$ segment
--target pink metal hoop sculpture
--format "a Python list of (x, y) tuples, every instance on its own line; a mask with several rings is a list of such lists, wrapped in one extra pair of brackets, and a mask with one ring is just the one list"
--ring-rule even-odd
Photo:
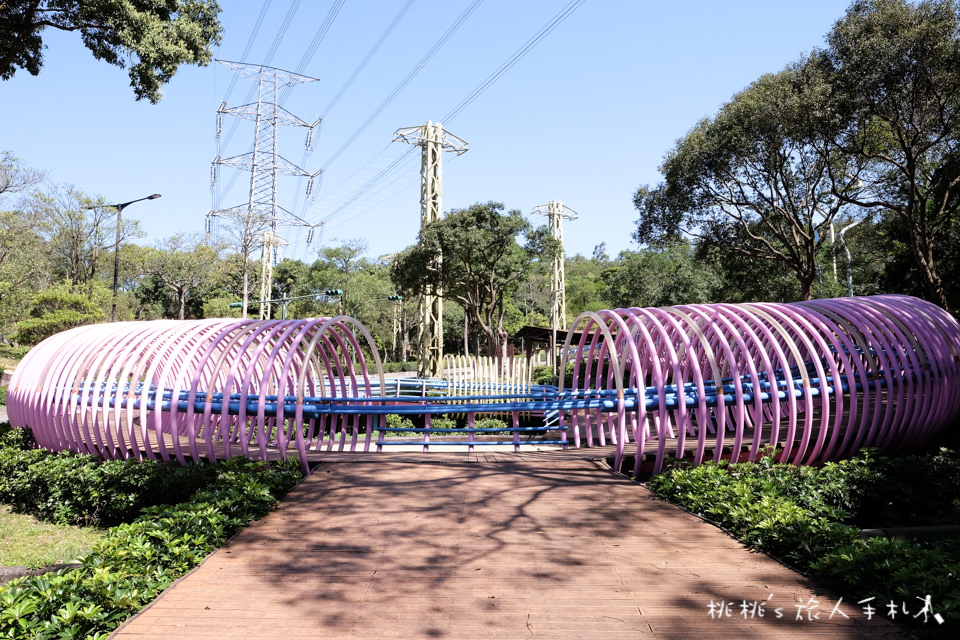
[[(440, 445), (522, 447), (527, 440), (556, 431), (558, 439), (534, 442), (562, 447), (614, 444), (617, 469), (626, 455), (635, 455), (634, 474), (646, 462), (656, 474), (670, 454), (700, 464), (706, 457), (755, 461), (770, 446), (782, 460), (804, 465), (847, 457), (861, 447), (909, 449), (921, 445), (960, 416), (960, 324), (935, 305), (900, 295), (792, 303), (689, 305), (651, 309), (634, 308), (581, 314), (568, 334), (561, 371), (571, 362), (574, 371), (571, 387), (485, 388), (476, 395), (450, 397), (441, 381), (396, 381), (388, 395), (380, 361), (367, 329), (351, 318), (259, 321), (245, 320), (162, 321), (85, 326), (53, 336), (34, 348), (17, 367), (8, 391), (8, 413), (14, 426), (31, 426), (40, 446), (112, 458), (221, 459), (239, 455), (266, 460), (297, 454), (306, 470), (308, 452), (369, 450), (398, 445), (430, 450)], [(385, 419), (389, 413), (423, 417), (423, 427), (390, 427)], [(507, 415), (513, 427), (475, 426), (477, 413)], [(431, 426), (431, 415), (466, 414), (466, 426)], [(543, 426), (520, 425), (520, 414), (545, 416)], [(506, 430), (513, 439), (498, 440)]]
[(618, 446), (618, 466), (630, 438), (636, 443), (634, 474), (639, 472), (645, 456), (653, 459), (652, 473), (659, 472), (670, 448), (676, 458), (684, 458), (693, 441), (693, 464), (699, 464), (710, 450), (714, 459), (756, 460), (763, 446), (780, 448), (779, 459), (803, 465), (847, 457), (861, 447), (912, 449), (926, 441), (960, 415), (960, 324), (936, 305), (902, 295), (780, 303), (689, 305), (652, 309), (635, 308), (582, 314), (574, 323), (563, 354), (574, 364), (572, 388), (582, 397), (608, 389), (618, 389), (617, 412), (572, 412), (574, 444), (610, 441)]
[[(373, 394), (365, 350), (372, 356), (379, 389), (383, 387), (382, 367), (367, 330), (350, 317), (328, 319), (259, 321), (243, 320), (162, 321), (102, 324), (81, 327), (52, 336), (31, 350), (17, 368), (9, 386), (8, 411), (12, 424), (32, 427), (37, 443), (45, 448), (92, 454), (108, 458), (146, 457), (184, 462), (186, 457), (214, 459), (240, 455), (265, 459), (286, 456), (292, 448), (306, 465), (306, 448), (355, 447), (358, 434), (364, 431), (369, 439), (373, 429), (359, 423), (368, 416), (346, 414), (315, 416), (304, 420), (303, 397), (358, 399)], [(291, 412), (277, 411), (277, 396), (295, 403)], [(343, 408), (364, 402), (344, 402)], [(354, 330), (366, 341), (361, 345)]]

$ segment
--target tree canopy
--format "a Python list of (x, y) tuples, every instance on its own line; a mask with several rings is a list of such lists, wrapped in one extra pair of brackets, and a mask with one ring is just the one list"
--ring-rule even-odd
[[(640, 213), (634, 238), (641, 243), (668, 243), (682, 236), (695, 238), (701, 248), (744, 255), (754, 270), (756, 260), (772, 261), (792, 271), (800, 286), (800, 298), (809, 298), (837, 215), (854, 222), (877, 208), (892, 237), (903, 235), (929, 299), (948, 309), (951, 303), (937, 264), (954, 256), (940, 239), (953, 233), (960, 210), (960, 10), (955, 0), (927, 0), (914, 4), (903, 0), (855, 0), (827, 36), (827, 46), (777, 73), (763, 76), (735, 96), (715, 116), (699, 122), (668, 155), (660, 168), (665, 180), (655, 187), (640, 186), (633, 202)], [(902, 234), (891, 226), (899, 218)]]
[(190, 238), (182, 234), (178, 234), (161, 242), (159, 247), (144, 252), (141, 270), (161, 282), (170, 294), (176, 299), (177, 319), (183, 320), (186, 316), (186, 306), (188, 297), (202, 287), (209, 287), (215, 283), (217, 274), (217, 267), (220, 262), (219, 248), (206, 243), (201, 238)]
[(649, 307), (712, 302), (719, 280), (708, 264), (695, 262), (692, 246), (685, 243), (678, 243), (660, 250), (634, 251), (622, 251), (615, 263), (610, 264), (604, 271), (603, 278), (609, 287), (608, 302), (619, 308), (637, 306)]
[(463, 307), (472, 322), (481, 329), (487, 339), (488, 354), (499, 355), (508, 337), (504, 328), (507, 301), (539, 261), (549, 261), (557, 247), (545, 227), (533, 228), (516, 209), (502, 214), (504, 205), (495, 201), (450, 211), (444, 218), (430, 223), (421, 231), (419, 244), (405, 250), (394, 262), (390, 276), (401, 291), (421, 294), (428, 285), (440, 290), (443, 299), (456, 301)]
[(640, 213), (634, 237), (640, 243), (667, 244), (689, 236), (699, 243), (764, 261), (781, 263), (796, 275), (803, 300), (811, 298), (817, 258), (828, 240), (828, 229), (845, 202), (836, 193), (849, 194), (858, 191), (857, 170), (852, 156), (830, 144), (830, 136), (838, 125), (831, 109), (831, 91), (816, 66), (805, 60), (778, 73), (763, 76), (730, 100), (714, 118), (702, 120), (676, 145), (660, 167), (665, 181), (655, 188), (639, 187), (633, 202)]
[(18, 158), (8, 151), (3, 151), (0, 155), (0, 197), (5, 195), (23, 192), (39, 184), (44, 178), (44, 173), (23, 165)]
[(0, 79), (11, 79), (20, 68), (37, 76), (43, 64), (43, 33), (46, 28), (79, 32), (83, 43), (97, 59), (124, 68), (131, 62), (128, 73), (137, 100), (146, 99), (155, 104), (161, 99), (161, 89), (173, 76), (181, 64), (207, 65), (211, 59), (211, 46), (220, 43), (222, 28), (218, 20), (219, 6), (215, 0), (3, 0), (0, 4)]
[(828, 46), (823, 57), (834, 89), (849, 104), (850, 118), (836, 140), (839, 147), (862, 158), (866, 168), (860, 175), (865, 187), (857, 193), (840, 194), (845, 201), (864, 207), (877, 207), (897, 213), (906, 229), (911, 251), (923, 277), (929, 299), (948, 309), (949, 304), (937, 263), (937, 240), (960, 212), (960, 10), (954, 0), (929, 0), (915, 4), (900, 0), (856, 0), (828, 36)]

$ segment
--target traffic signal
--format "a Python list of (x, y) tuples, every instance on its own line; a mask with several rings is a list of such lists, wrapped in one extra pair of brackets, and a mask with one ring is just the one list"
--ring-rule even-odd
[(395, 301), (401, 301), (403, 300), (403, 296), (399, 295), (390, 295), (389, 297), (388, 295), (388, 300)]
[(231, 303), (229, 304), (229, 308), (242, 308), (243, 304), (242, 302), (234, 302), (236, 303)]
[(331, 289), (333, 290), (328, 290), (324, 291), (324, 295), (331, 296), (342, 296), (343, 294), (343, 290), (341, 289)]

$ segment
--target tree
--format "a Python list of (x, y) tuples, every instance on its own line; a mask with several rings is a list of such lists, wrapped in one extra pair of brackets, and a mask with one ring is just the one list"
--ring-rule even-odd
[[(303, 293), (314, 293), (318, 300), (297, 301), (305, 306), (298, 307), (298, 313), (309, 303), (315, 310), (314, 315), (333, 315), (342, 313), (357, 318), (366, 326), (381, 354), (385, 354), (393, 343), (393, 303), (388, 298), (396, 292), (390, 280), (389, 269), (385, 262), (369, 259), (366, 255), (369, 246), (364, 239), (334, 239), (335, 245), (321, 248), (318, 252), (318, 259), (310, 266), (308, 275), (304, 282), (307, 288)], [(323, 292), (337, 288), (343, 293), (334, 297), (326, 297)]]
[(60, 284), (37, 293), (31, 302), (31, 307), (27, 318), (19, 322), (12, 337), (18, 343), (34, 345), (52, 335), (75, 327), (102, 321), (105, 317), (103, 306), (110, 298), (110, 291), (103, 283), (96, 283), (89, 294), (75, 292), (68, 284)]
[[(546, 227), (532, 228), (516, 209), (503, 215), (503, 204), (494, 201), (448, 212), (445, 218), (430, 223), (421, 231), (419, 244), (405, 250), (395, 259), (390, 276), (399, 290), (421, 294), (428, 285), (442, 290), (442, 298), (460, 303), (472, 321), (486, 336), (489, 356), (503, 355), (508, 336), (503, 326), (507, 300), (538, 264), (549, 263), (557, 248)], [(518, 238), (524, 241), (523, 247), (518, 242)]]
[(624, 251), (619, 254), (618, 258), (604, 269), (603, 278), (609, 288), (608, 294), (613, 305), (618, 308), (633, 307), (654, 307), (713, 302), (719, 279), (709, 266), (695, 261), (692, 247), (685, 243), (678, 243), (658, 250)]
[[(102, 268), (110, 263), (110, 253), (116, 246), (116, 211), (108, 206), (100, 199), (92, 199), (74, 187), (67, 186), (54, 188), (32, 194), (26, 204), (29, 213), (38, 220), (39, 228), (46, 241), (54, 278), (59, 281), (66, 280), (73, 286), (90, 282), (100, 275)], [(121, 241), (142, 235), (137, 222), (133, 220), (122, 220), (120, 237)]]
[(124, 68), (128, 61), (135, 60), (128, 72), (137, 101), (145, 98), (152, 103), (160, 101), (162, 85), (169, 82), (181, 64), (207, 65), (211, 59), (211, 46), (220, 44), (222, 28), (218, 20), (219, 6), (215, 0), (5, 0), (0, 3), (0, 79), (11, 79), (19, 68), (37, 76), (43, 64), (43, 32), (47, 27), (64, 31), (78, 31), (84, 44), (97, 59)]
[(260, 271), (251, 274), (252, 255), (257, 247), (261, 248), (262, 257), (264, 240), (270, 240), (271, 233), (271, 222), (268, 216), (250, 209), (236, 208), (219, 213), (214, 220), (227, 219), (227, 224), (218, 223), (213, 227), (215, 242), (225, 243), (236, 252), (235, 260), (239, 262), (237, 272), (241, 273), (237, 288), (242, 302), (241, 317), (247, 317), (251, 285), (256, 284), (259, 279)]
[(172, 296), (175, 303), (177, 319), (183, 320), (186, 316), (186, 308), (188, 299), (202, 288), (210, 288), (213, 284), (220, 259), (218, 249), (198, 239), (179, 234), (165, 240), (155, 249), (147, 254), (144, 261), (144, 272), (159, 280)]
[(49, 261), (44, 240), (37, 231), (37, 221), (27, 211), (0, 211), (0, 335), (7, 336), (12, 328), (12, 324), (23, 318), (23, 312), (28, 306), (32, 296), (49, 284)]
[(781, 263), (792, 271), (800, 284), (800, 298), (811, 298), (818, 256), (828, 239), (827, 229), (846, 201), (839, 196), (855, 197), (859, 183), (854, 158), (828, 143), (839, 123), (832, 109), (830, 88), (814, 59), (796, 64), (776, 74), (767, 74), (733, 97), (713, 119), (703, 119), (680, 141), (661, 166), (665, 181), (655, 188), (639, 187), (633, 200), (640, 213), (634, 238), (642, 244), (667, 245), (687, 236), (718, 250), (742, 254), (750, 259)]
[(45, 176), (43, 172), (22, 165), (19, 159), (9, 152), (4, 150), (0, 156), (0, 197), (9, 194), (24, 192), (42, 182)]
[[(344, 292), (338, 297), (336, 312), (349, 314), (358, 307), (353, 302), (354, 297), (358, 297), (358, 302), (364, 297), (371, 298), (370, 292), (364, 291), (365, 287), (354, 282), (360, 274), (367, 273), (376, 267), (364, 257), (369, 245), (364, 239), (352, 239), (344, 240), (334, 239), (339, 245), (321, 248), (318, 253), (319, 259), (311, 267), (314, 287), (317, 293), (332, 289), (339, 289)], [(384, 293), (384, 297), (390, 294)]]
[[(273, 268), (272, 287), (271, 299), (292, 298), (307, 295), (317, 295), (321, 292), (315, 290), (311, 283), (311, 271), (310, 266), (300, 260), (284, 259)], [(302, 318), (323, 315), (319, 310), (319, 303), (315, 297), (290, 301), (287, 311), (289, 318)], [(273, 309), (272, 317), (281, 317), (281, 309)]]
[[(715, 245), (704, 243), (696, 246), (693, 257), (697, 263), (705, 265), (715, 273), (718, 281), (710, 301), (715, 303), (726, 302), (732, 303), (749, 302), (791, 302), (800, 299), (800, 285), (793, 271), (785, 263), (769, 261), (758, 267), (757, 260), (751, 256), (741, 253), (725, 251)], [(757, 273), (758, 269), (763, 273), (757, 276), (751, 275)], [(811, 284), (811, 293), (817, 290)]]
[(838, 193), (844, 201), (864, 207), (877, 207), (897, 213), (906, 229), (910, 249), (918, 266), (930, 299), (946, 308), (950, 306), (937, 263), (937, 240), (960, 210), (960, 11), (954, 0), (929, 0), (912, 5), (904, 0), (856, 0), (829, 34), (824, 59), (837, 92), (849, 104), (850, 124), (837, 135), (837, 145), (848, 153), (856, 153), (869, 164), (861, 176), (865, 187), (858, 193)]
[(609, 286), (603, 277), (603, 270), (611, 263), (605, 252), (606, 246), (602, 244), (595, 247), (592, 258), (588, 259), (579, 254), (565, 260), (565, 271), (567, 314), (566, 325), (569, 326), (569, 321), (585, 311), (597, 311), (613, 307), (607, 296)]

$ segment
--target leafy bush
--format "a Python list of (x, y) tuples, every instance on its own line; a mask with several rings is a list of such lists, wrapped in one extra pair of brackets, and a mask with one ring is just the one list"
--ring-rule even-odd
[(430, 422), (430, 429), (455, 429), (460, 428), (456, 420), (438, 415), (432, 415)]
[(929, 595), (936, 611), (955, 624), (960, 620), (960, 555), (940, 543), (933, 543), (926, 547), (914, 542), (875, 537), (867, 540), (858, 540), (846, 545), (839, 546), (809, 564), (809, 568), (818, 578), (840, 592), (850, 594), (859, 600), (872, 596), (879, 603), (891, 602), (913, 604)]
[(5, 344), (0, 346), (0, 358), (7, 358), (13, 360), (21, 360), (26, 354), (30, 350), (30, 346), (14, 346)]
[(382, 364), (384, 373), (397, 373), (413, 371), (417, 371), (418, 365), (418, 361), (408, 361), (406, 362), (385, 362)]
[(401, 435), (405, 432), (411, 432), (415, 427), (412, 421), (409, 417), (396, 414), (387, 414), (386, 419), (386, 426), (391, 429), (398, 429), (401, 431), (393, 431), (387, 432), (388, 437), (395, 437)]
[(925, 543), (880, 539), (860, 540), (860, 528), (870, 528), (956, 522), (960, 497), (960, 455), (943, 449), (935, 454), (890, 458), (866, 451), (851, 459), (815, 468), (776, 463), (771, 455), (753, 463), (709, 462), (695, 468), (678, 466), (652, 478), (647, 485), (659, 495), (722, 526), (753, 548), (776, 555), (846, 596), (876, 596), (877, 601), (914, 602), (913, 598), (931, 595), (937, 611), (955, 624), (960, 620), (960, 544), (955, 541)]
[(475, 420), (474, 427), (478, 429), (495, 429), (507, 432), (511, 430), (511, 427), (508, 427), (507, 423), (502, 420), (497, 418), (487, 417), (479, 420)]
[(213, 470), (211, 481), (187, 502), (178, 505), (147, 507), (135, 522), (114, 527), (96, 548), (81, 560), (81, 568), (12, 581), (0, 589), (0, 636), (22, 638), (104, 638), (124, 620), (155, 598), (159, 593), (252, 520), (266, 514), (275, 504), (277, 499), (300, 480), (299, 462), (294, 461), (272, 467), (237, 457), (216, 465), (205, 465)]
[[(417, 423), (411, 417), (394, 414), (388, 414), (386, 418), (387, 428), (396, 429), (400, 431), (392, 431), (387, 434), (393, 437), (408, 435), (419, 437), (423, 434), (412, 430), (416, 428), (423, 428), (425, 424), (422, 416), (416, 416)], [(432, 415), (431, 420), (431, 430), (446, 429), (461, 429), (467, 431), (466, 421), (458, 421), (441, 415)], [(474, 425), (475, 429), (494, 429), (508, 433), (512, 429), (502, 419), (488, 417), (475, 420)]]
[(727, 529), (753, 547), (793, 562), (808, 563), (836, 545), (853, 542), (859, 532), (857, 528), (842, 524), (849, 514), (830, 504), (816, 483), (810, 482), (812, 468), (780, 465), (765, 457), (762, 462), (751, 464), (707, 463), (691, 469), (679, 468), (652, 478), (647, 485), (663, 497), (701, 515)]
[(953, 451), (942, 449), (934, 454), (890, 457), (872, 455), (868, 452), (849, 460), (828, 464), (823, 467), (821, 476), (826, 484), (836, 486), (839, 493), (838, 500), (847, 501), (841, 506), (850, 512), (850, 521), (864, 528), (935, 524), (960, 524), (960, 455)]
[(204, 463), (181, 466), (174, 464), (148, 463), (132, 460), (117, 460), (101, 461), (91, 456), (80, 456), (69, 453), (56, 453), (29, 448), (32, 438), (27, 430), (15, 429), (2, 436), (0, 451), (0, 501), (10, 504), (16, 512), (30, 514), (42, 520), (62, 525), (108, 526), (132, 520), (147, 506), (182, 502), (214, 477), (217, 466)]
[[(538, 385), (544, 385), (559, 386), (559, 381), (558, 376), (553, 375), (553, 367), (550, 365), (542, 365), (534, 367), (531, 373), (532, 383)], [(571, 383), (574, 370), (573, 363), (568, 363), (566, 368), (565, 383), (568, 389)]]
[(104, 319), (104, 313), (101, 307), (93, 300), (99, 293), (102, 298), (103, 291), (95, 289), (85, 293), (73, 290), (67, 283), (50, 287), (39, 292), (32, 299), (28, 317), (17, 323), (15, 331), (11, 337), (17, 343), (34, 345), (57, 333), (80, 326), (95, 323)]
[(552, 367), (548, 365), (534, 366), (531, 372), (531, 377), (533, 384), (540, 385), (556, 385), (556, 379), (553, 373)]

